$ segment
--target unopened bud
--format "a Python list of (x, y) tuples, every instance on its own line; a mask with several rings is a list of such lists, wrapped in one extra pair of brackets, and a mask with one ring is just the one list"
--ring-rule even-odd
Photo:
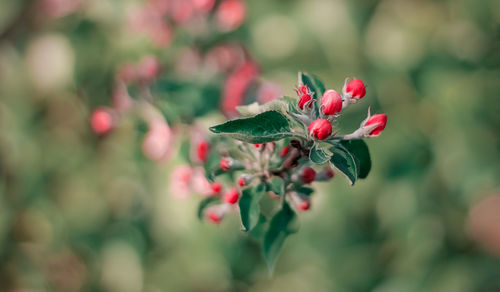
[(240, 195), (238, 190), (236, 189), (229, 189), (224, 195), (224, 200), (225, 202), (230, 204), (234, 204), (238, 202), (239, 196)]
[(291, 192), (290, 195), (292, 203), (295, 207), (303, 211), (309, 210), (311, 206), (310, 198), (307, 196), (303, 194), (295, 192)]
[(214, 195), (216, 194), (220, 194), (220, 193), (222, 189), (222, 184), (218, 182), (215, 182), (210, 185), (211, 190)]
[(315, 181), (325, 181), (329, 180), (334, 177), (335, 174), (333, 169), (330, 167), (325, 167), (321, 172), (317, 173)]
[(202, 162), (206, 162), (207, 160), (210, 147), (210, 146), (207, 141), (202, 141), (198, 143), (196, 151), (196, 155), (198, 159)]
[(103, 107), (99, 108), (98, 108), (93, 111), (90, 117), (90, 124), (92, 128), (93, 131), (98, 135), (104, 135), (110, 132), (114, 126), (114, 122), (112, 114), (110, 109)]
[(322, 112), (326, 115), (334, 115), (338, 113), (342, 110), (342, 102), (343, 104), (342, 98), (339, 93), (338, 93), (334, 90), (331, 89), (326, 91), (325, 92), (322, 97), (321, 102), (321, 108)]
[(318, 119), (314, 121), (307, 127), (311, 136), (317, 139), (322, 140), (326, 139), (327, 138), (331, 135), (333, 130), (332, 127), (331, 122), (326, 119)]
[(368, 134), (371, 136), (378, 136), (385, 128), (387, 121), (387, 115), (385, 114), (377, 114), (375, 115), (374, 115), (366, 121), (365, 126), (376, 125), (378, 125)]
[(300, 176), (301, 181), (305, 184), (308, 184), (314, 181), (316, 177), (316, 173), (315, 170), (309, 167), (302, 169)]
[(243, 174), (239, 177), (238, 181), (238, 185), (241, 187), (247, 186), (253, 180), (254, 176), (249, 174)]

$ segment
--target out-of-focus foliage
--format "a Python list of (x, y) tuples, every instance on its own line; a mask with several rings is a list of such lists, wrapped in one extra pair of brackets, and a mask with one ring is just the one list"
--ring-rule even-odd
[[(181, 78), (190, 64), (178, 65), (181, 51), (195, 47), (200, 50), (213, 44), (193, 40), (192, 34), (199, 26), (174, 30), (170, 44), (165, 45), (165, 39), (153, 40), (130, 29), (127, 16), (146, 2), (128, 0), (20, 1), (0, 0), (0, 287), (7, 291), (97, 291), (500, 291), (500, 202), (500, 102), (497, 95), (500, 90), (500, 4), (493, 0), (478, 1), (344, 0), (247, 1), (246, 23), (236, 30), (221, 34), (213, 43), (235, 40), (244, 44), (260, 66), (263, 78), (282, 84), (286, 95), (292, 96), (297, 71), (315, 72), (328, 84), (341, 84), (346, 74), (365, 80), (371, 112), (388, 114), (389, 121), (381, 139), (369, 141), (373, 163), (370, 177), (349, 188), (341, 178), (320, 186), (311, 210), (300, 215), (301, 232), (288, 239), (273, 276), (269, 278), (257, 243), (242, 235), (236, 214), (216, 227), (198, 220), (196, 210), (199, 198), (180, 199), (183, 189), (172, 187), (168, 179), (174, 166), (185, 162), (186, 149), (178, 138), (167, 161), (152, 162), (143, 153), (144, 128), (133, 115), (124, 115), (119, 125), (108, 137), (96, 137), (89, 125), (89, 114), (98, 106), (110, 104), (117, 70), (124, 62), (137, 62), (144, 56), (155, 55), (166, 69), (166, 77)], [(177, 109), (165, 117), (170, 122), (190, 122), (203, 130), (223, 118), (213, 110), (221, 107), (200, 95), (201, 81), (222, 88), (226, 74), (208, 80), (209, 72), (195, 69), (197, 78), (184, 77), (185, 96), (192, 97), (192, 107), (170, 96), (164, 107)], [(366, 106), (351, 106), (342, 118), (346, 133), (356, 128)], [(181, 125), (174, 129), (173, 137), (183, 137), (191, 128)], [(197, 110), (178, 116), (187, 108)]]

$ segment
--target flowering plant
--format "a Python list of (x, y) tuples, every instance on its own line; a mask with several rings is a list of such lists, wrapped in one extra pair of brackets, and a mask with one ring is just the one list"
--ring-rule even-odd
[(297, 231), (296, 213), (308, 210), (311, 205), (311, 196), (314, 191), (309, 185), (314, 181), (326, 181), (333, 178), (335, 169), (344, 175), (352, 185), (359, 179), (366, 178), (371, 168), (370, 155), (366, 143), (360, 139), (379, 136), (386, 126), (387, 118), (385, 114), (371, 115), (368, 109), (368, 115), (357, 130), (350, 134), (340, 136), (336, 131), (336, 124), (342, 110), (363, 98), (365, 94), (365, 85), (359, 80), (346, 81), (341, 94), (332, 89), (326, 90), (324, 85), (317, 77), (304, 73), (299, 73), (297, 92), (297, 98), (284, 97), (262, 105), (254, 104), (237, 107), (241, 117), (209, 128), (213, 133), (219, 134), (210, 141), (211, 147), (205, 142), (198, 147), (198, 157), (202, 163), (208, 180), (212, 182), (210, 194), (199, 206), (199, 216), (215, 223), (219, 223), (228, 211), (239, 210), (243, 231), (263, 240), (263, 254), (271, 271), (283, 244), (287, 236)]

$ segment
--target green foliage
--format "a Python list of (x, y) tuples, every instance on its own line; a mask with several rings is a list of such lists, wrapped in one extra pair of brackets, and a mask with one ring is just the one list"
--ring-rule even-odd
[(355, 185), (354, 184), (358, 178), (358, 172), (357, 168), (356, 163), (352, 154), (343, 147), (331, 147), (330, 150), (333, 154), (330, 159), (331, 164), (343, 174), (347, 177), (351, 185)]
[(357, 168), (357, 174), (358, 178), (362, 179), (367, 177), (371, 169), (371, 160), (370, 155), (367, 144), (362, 140), (358, 139), (356, 140), (344, 140), (340, 142), (345, 149), (350, 152), (355, 161)]
[(266, 262), (268, 266), (269, 271), (272, 273), (278, 256), (281, 251), (283, 244), (285, 240), (289, 235), (294, 233), (298, 231), (298, 227), (296, 223), (296, 214), (290, 207), (287, 203), (284, 203), (281, 210), (277, 212), (271, 220), (269, 228), (265, 235), (263, 246), (263, 251)]
[(231, 120), (227, 122), (210, 128), (213, 133), (227, 135), (235, 139), (246, 142), (257, 144), (275, 141), (292, 136), (287, 118), (277, 111), (268, 111), (249, 118)]
[(329, 161), (330, 157), (330, 155), (322, 148), (317, 145), (319, 144), (314, 144), (310, 151), (309, 158), (313, 163), (318, 164), (323, 164)]
[(279, 196), (282, 195), (284, 195), (285, 191), (285, 183), (283, 179), (277, 176), (273, 176), (269, 181), (269, 189), (274, 193)]
[(247, 232), (252, 230), (257, 224), (259, 220), (260, 214), (260, 210), (259, 203), (265, 193), (266, 184), (260, 183), (258, 186), (245, 188), (242, 192), (242, 196), (239, 200), (240, 214), (243, 230)]

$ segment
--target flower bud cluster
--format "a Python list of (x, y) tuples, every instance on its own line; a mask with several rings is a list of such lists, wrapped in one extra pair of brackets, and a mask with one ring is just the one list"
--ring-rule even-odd
[[(366, 87), (362, 80), (355, 79), (350, 81), (346, 78), (342, 91), (342, 95), (333, 89), (326, 90), (321, 97), (317, 100), (310, 88), (304, 84), (300, 84), (296, 89), (297, 97), (297, 101), (296, 105), (300, 112), (300, 114), (289, 113), (296, 119), (307, 126), (308, 133), (310, 138), (316, 140), (327, 140), (335, 137), (333, 125), (340, 112), (351, 104), (356, 103), (366, 95)], [(347, 139), (355, 139), (367, 137), (375, 137), (379, 135), (385, 127), (387, 120), (387, 116), (382, 114), (371, 116), (368, 113), (368, 118), (363, 121), (359, 129), (355, 132), (340, 138)]]

